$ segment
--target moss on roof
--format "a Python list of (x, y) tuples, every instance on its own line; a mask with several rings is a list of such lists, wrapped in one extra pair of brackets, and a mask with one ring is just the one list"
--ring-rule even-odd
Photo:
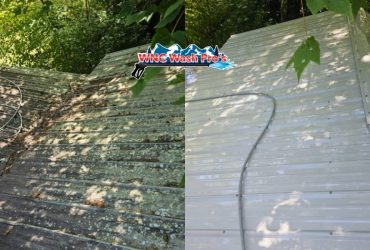
[[(49, 74), (42, 71), (11, 69), (13, 78), (19, 83), (28, 97), (27, 101), (30, 105), (24, 115), (38, 110), (37, 116), (29, 115), (27, 122), (44, 121), (35, 126), (27, 128), (19, 137), (17, 142), (8, 142), (2, 145), (6, 161), (13, 157), (0, 181), (0, 230), (4, 231), (0, 237), (0, 244), (10, 249), (25, 246), (33, 248), (44, 247), (48, 249), (57, 249), (74, 245), (80, 249), (102, 248), (169, 249), (182, 249), (184, 245), (184, 189), (178, 187), (184, 172), (184, 107), (171, 104), (184, 92), (184, 84), (173, 86), (167, 84), (168, 78), (179, 71), (172, 69), (168, 69), (150, 83), (138, 98), (133, 98), (128, 88), (134, 81), (129, 77), (137, 51), (145, 47), (139, 47), (107, 55), (89, 76), (69, 75), (59, 73)], [(7, 75), (10, 70), (4, 70), (0, 75)], [(54, 79), (54, 83), (48, 83), (47, 79)], [(42, 101), (46, 101), (46, 105), (41, 105)], [(39, 110), (39, 105), (44, 107)]]

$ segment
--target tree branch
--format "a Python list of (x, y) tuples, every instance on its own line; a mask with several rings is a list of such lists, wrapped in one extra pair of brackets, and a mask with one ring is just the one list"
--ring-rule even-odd
[(179, 22), (183, 15), (184, 15), (185, 11), (186, 10), (183, 10), (176, 22), (175, 25), (172, 30), (171, 33), (173, 33), (178, 25)]

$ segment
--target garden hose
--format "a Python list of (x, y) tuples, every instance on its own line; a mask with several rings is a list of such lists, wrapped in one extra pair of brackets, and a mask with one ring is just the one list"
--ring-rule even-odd
[(272, 109), (268, 121), (259, 135), (257, 139), (248, 153), (241, 170), (239, 182), (238, 195), (237, 193), (238, 198), (239, 220), (239, 225), (241, 242), (242, 250), (246, 250), (246, 240), (244, 230), (245, 232), (245, 227), (244, 223), (245, 219), (245, 214), (243, 208), (244, 208), (243, 197), (246, 171), (249, 163), (258, 145), (266, 133), (274, 118), (276, 110), (277, 104), (276, 99), (272, 96), (268, 94), (264, 93), (242, 92), (240, 93), (230, 94), (212, 97), (191, 100), (186, 103), (194, 102), (198, 102), (216, 99), (229, 97), (240, 96), (258, 96), (266, 98), (272, 101)]
[(19, 94), (19, 101), (17, 106), (16, 107), (5, 104), (0, 104), (1, 107), (4, 107), (12, 110), (13, 112), (10, 116), (4, 123), (5, 124), (0, 125), (0, 132), (4, 130), (6, 127), (10, 127), (9, 124), (18, 116), (20, 120), (20, 126), (16, 128), (12, 127), (11, 128), (16, 130), (15, 135), (13, 136), (15, 136), (19, 133), (20, 133), (23, 127), (23, 121), (22, 116), (20, 112), (20, 110), (22, 103), (23, 99), (23, 95), (21, 89), (13, 81), (6, 78), (0, 76), (0, 79), (7, 81), (12, 86), (18, 90)]

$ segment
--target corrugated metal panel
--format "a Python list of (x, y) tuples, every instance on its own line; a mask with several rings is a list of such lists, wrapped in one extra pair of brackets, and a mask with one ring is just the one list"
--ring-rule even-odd
[(24, 247), (51, 249), (71, 248), (82, 249), (184, 249), (184, 189), (179, 185), (184, 171), (184, 107), (172, 104), (184, 93), (184, 84), (168, 85), (168, 79), (177, 72), (169, 69), (152, 81), (148, 85), (138, 98), (133, 98), (128, 88), (136, 82), (129, 77), (137, 52), (144, 47), (137, 47), (126, 51), (116, 52), (105, 57), (83, 84), (73, 84), (72, 88), (76, 88), (48, 118), (46, 126), (42, 127), (28, 138), (24, 152), (19, 153), (12, 165), (11, 171), (0, 179), (0, 230), (8, 230), (8, 233), (0, 234), (0, 249), (16, 249)]
[[(0, 68), (0, 95), (1, 103), (13, 106), (18, 106), (20, 94), (14, 87), (9, 88), (9, 84), (8, 80), (12, 81), (21, 89), (23, 98), (20, 111), (23, 119), (23, 128), (20, 137), (27, 133), (38, 124), (42, 117), (42, 113), (51, 108), (51, 106), (58, 102), (64, 94), (68, 92), (70, 85), (67, 83), (76, 83), (82, 80), (83, 75), (79, 75), (48, 70), (25, 68), (19, 68), (15, 67), (9, 68)], [(0, 172), (2, 172), (7, 163), (10, 159), (12, 154), (19, 149), (15, 142), (14, 129), (7, 129), (0, 132)], [(20, 124), (19, 119), (15, 119), (12, 123), (13, 127), (18, 127)], [(9, 117), (4, 116), (5, 119), (1, 118), (0, 127)], [(0, 114), (3, 111), (9, 112), (1, 107)]]
[(368, 125), (370, 130), (370, 15), (366, 11), (360, 10), (355, 24), (350, 24), (351, 32), (351, 36), (353, 48), (353, 51), (357, 68), (358, 77), (361, 87), (364, 104), (367, 120)]
[[(203, 69), (196, 73), (197, 81), (187, 87), (187, 100), (243, 92), (265, 92), (275, 97), (277, 101), (276, 117), (263, 140), (258, 146), (247, 171), (245, 201), (247, 249), (368, 249), (370, 232), (370, 212), (369, 208), (370, 188), (370, 138), (366, 125), (361, 93), (352, 48), (348, 24), (346, 18), (330, 13), (307, 17), (308, 29), (320, 42), (322, 59), (321, 65), (310, 64), (299, 83), (293, 70), (285, 70), (286, 63), (304, 37), (303, 21), (300, 19), (232, 36), (222, 50), (237, 63), (237, 67), (227, 71)], [(239, 175), (246, 156), (267, 120), (271, 110), (271, 103), (261, 98), (236, 96), (186, 104), (186, 235), (186, 249), (241, 249), (239, 233), (237, 198)]]

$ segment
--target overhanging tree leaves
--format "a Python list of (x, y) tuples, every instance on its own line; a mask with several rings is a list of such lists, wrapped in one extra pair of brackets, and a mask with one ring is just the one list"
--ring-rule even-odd
[[(324, 9), (343, 15), (354, 21), (361, 7), (365, 9), (369, 6), (368, 5), (365, 0), (307, 0), (306, 3), (310, 11), (314, 14)], [(308, 36), (302, 43), (295, 52), (289, 61), (286, 67), (287, 68), (293, 65), (294, 68), (297, 74), (298, 80), (300, 80), (302, 74), (305, 69), (308, 65), (310, 61), (320, 64), (320, 49), (319, 44), (313, 36)], [(305, 22), (306, 35), (307, 37), (307, 27)]]
[(357, 17), (358, 12), (361, 7), (365, 8), (367, 4), (366, 5), (366, 0), (307, 0), (307, 6), (313, 14), (317, 13), (321, 10), (326, 9), (334, 12), (340, 14), (344, 15), (352, 19), (352, 20)]
[(179, 105), (181, 105), (185, 103), (185, 95), (184, 95), (180, 97), (174, 102), (174, 104)]
[[(155, 32), (151, 40), (151, 48), (157, 43), (160, 43), (164, 45), (169, 45), (173, 43), (176, 43), (183, 47), (186, 47), (186, 40), (184, 28), (184, 11), (185, 0), (172, 0), (170, 1), (162, 1), (157, 5), (153, 4), (148, 6), (147, 9), (137, 13), (133, 13), (126, 17), (126, 24), (130, 25), (134, 23), (139, 24), (145, 21), (147, 24), (154, 15), (159, 15), (159, 19), (155, 25)], [(139, 80), (130, 88), (133, 93), (133, 96), (137, 96), (143, 91), (145, 87), (160, 71), (156, 68), (150, 68), (150, 67), (145, 70), (143, 77)]]
[(164, 14), (164, 18), (168, 17), (170, 15), (180, 9), (184, 6), (184, 0), (177, 0), (177, 1), (169, 6), (166, 10)]
[(310, 61), (312, 61), (318, 64), (320, 64), (320, 48), (319, 44), (313, 36), (309, 36), (311, 37), (306, 38), (303, 42), (298, 48), (295, 52), (291, 59), (289, 61), (286, 67), (287, 68), (289, 68), (292, 64), (297, 74), (298, 79), (300, 79), (303, 72), (305, 68), (306, 68)]
[(134, 98), (135, 97), (139, 96), (142, 91), (143, 91), (149, 80), (153, 79), (156, 76), (161, 72), (161, 68), (157, 67), (150, 67), (145, 70), (145, 73), (143, 77), (137, 81), (135, 85), (134, 85), (130, 88), (133, 93)]

